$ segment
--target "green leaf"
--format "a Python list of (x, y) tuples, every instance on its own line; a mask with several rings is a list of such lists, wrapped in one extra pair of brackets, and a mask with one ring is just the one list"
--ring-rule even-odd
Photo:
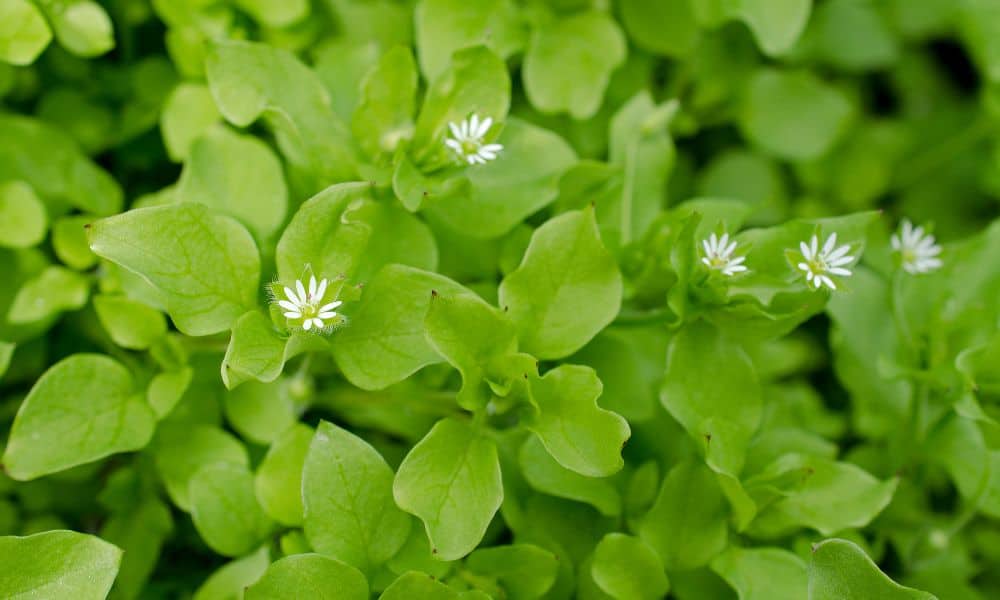
[(430, 197), (424, 204), (425, 209), (453, 229), (476, 238), (494, 238), (506, 234), (525, 219), (551, 203), (557, 197), (559, 177), (576, 161), (575, 152), (562, 138), (550, 131), (510, 117), (496, 142), (504, 146), (496, 159), (486, 164), (467, 169), (465, 173), (469, 183), (468, 194), (447, 194), (440, 197)]
[(123, 551), (96, 537), (71, 531), (49, 531), (25, 537), (0, 537), (0, 564), (5, 565), (0, 577), (0, 596), (13, 599), (44, 598), (72, 598), (82, 600), (103, 600), (107, 595), (117, 574)]
[(297, 422), (273, 441), (257, 470), (255, 477), (255, 489), (257, 497), (266, 513), (281, 524), (290, 527), (301, 526), (304, 518), (304, 511), (302, 497), (302, 475), (305, 462), (314, 434), (312, 428)]
[(230, 562), (216, 570), (198, 589), (191, 600), (242, 600), (244, 592), (248, 587), (260, 579), (270, 565), (269, 548), (265, 545), (252, 554)]
[(253, 232), (259, 240), (266, 239), (273, 235), (284, 221), (288, 195), (281, 163), (268, 146), (254, 137), (236, 133), (227, 128), (219, 126), (211, 128), (193, 142), (174, 195), (178, 202), (194, 202), (208, 206), (218, 213), (235, 218)]
[(305, 533), (312, 547), (322, 554), (330, 555), (369, 574), (395, 554), (405, 544), (410, 528), (410, 518), (394, 504), (392, 495), (393, 473), (379, 453), (361, 438), (328, 422), (321, 422), (306, 455), (302, 479)]
[(25, 248), (37, 245), (45, 238), (48, 221), (45, 206), (35, 193), (30, 185), (22, 181), (10, 181), (0, 183), (0, 221), (5, 225), (0, 231), (0, 246), (15, 248)]
[(16, 65), (30, 65), (48, 45), (52, 37), (51, 31), (41, 11), (29, 0), (0, 0), (0, 50), (0, 60)]
[[(823, 60), (844, 71), (858, 71), (889, 68), (897, 59), (899, 54), (899, 45), (894, 32), (877, 3), (866, 0), (838, 0), (818, 5), (805, 41), (816, 45), (816, 51)], [(851, 36), (852, 44), (841, 43), (845, 35)]]
[(669, 571), (690, 569), (704, 565), (726, 548), (728, 535), (727, 508), (726, 499), (713, 472), (701, 464), (689, 460), (678, 464), (666, 475), (655, 503), (639, 524), (638, 531), (639, 538), (656, 550), (664, 565)]
[(276, 251), (279, 281), (290, 282), (301, 277), (307, 264), (317, 276), (331, 278), (341, 275), (352, 277), (362, 259), (362, 254), (369, 241), (371, 234), (371, 228), (358, 217), (357, 209), (365, 201), (371, 199), (371, 185), (364, 183), (346, 183), (332, 185), (311, 198), (301, 205), (282, 235)]
[(100, 4), (89, 0), (40, 0), (39, 4), (52, 24), (57, 39), (62, 46), (74, 54), (83, 57), (93, 57), (103, 54), (115, 46), (111, 19)]
[(516, 544), (512, 545), (478, 549), (470, 554), (465, 561), (465, 566), (475, 573), (494, 578), (500, 583), (510, 600), (530, 600), (543, 597), (555, 582), (558, 566), (557, 558), (550, 552), (532, 544)]
[(789, 50), (802, 34), (810, 15), (812, 0), (737, 0), (731, 3), (733, 16), (743, 21), (751, 31), (764, 53), (773, 56), (782, 54)]
[(302, 331), (293, 331), (287, 338), (277, 331), (270, 319), (255, 310), (242, 315), (233, 326), (230, 340), (222, 365), (222, 381), (228, 389), (234, 389), (246, 381), (273, 382), (282, 372), (286, 362), (297, 355), (309, 351), (326, 351), (329, 347), (326, 338)]
[(274, 28), (282, 28), (290, 26), (300, 21), (309, 15), (311, 9), (308, 0), (236, 0), (236, 4), (248, 13), (257, 21), (264, 25)]
[(118, 546), (123, 552), (121, 566), (110, 596), (111, 599), (137, 597), (146, 585), (158, 561), (164, 542), (174, 529), (170, 511), (166, 504), (158, 499), (148, 499), (142, 501), (135, 507), (123, 513), (114, 514), (105, 522), (100, 531), (101, 538)]
[(593, 368), (602, 382), (604, 389), (600, 399), (601, 406), (617, 413), (634, 423), (646, 421), (653, 417), (658, 399), (658, 391), (663, 376), (668, 338), (665, 332), (657, 327), (606, 328), (582, 349), (569, 359), (572, 363), (586, 365)]
[(763, 150), (780, 158), (795, 161), (804, 161), (816, 159), (826, 154), (840, 137), (850, 121), (854, 108), (841, 91), (807, 71), (788, 71), (766, 68), (757, 72), (750, 81), (739, 123), (744, 135)]
[(35, 277), (25, 282), (18, 291), (7, 314), (7, 319), (14, 324), (37, 322), (54, 316), (61, 312), (79, 309), (86, 304), (90, 291), (90, 281), (84, 275), (60, 266), (49, 266)]
[(676, 150), (667, 128), (677, 109), (677, 102), (671, 102), (655, 105), (648, 92), (640, 92), (634, 96), (614, 114), (611, 123), (609, 157), (610, 163), (621, 167), (623, 179), (619, 196), (612, 202), (607, 202), (597, 208), (602, 234), (611, 248), (617, 249), (643, 237), (665, 204), (667, 179), (673, 166)]
[[(893, 498), (898, 482), (897, 478), (881, 481), (855, 465), (820, 457), (809, 457), (795, 453), (782, 456), (763, 471), (744, 483), (752, 495), (756, 486), (770, 487), (778, 497), (757, 518), (751, 526), (751, 533), (770, 537), (793, 531), (799, 526), (808, 526), (827, 536), (845, 529), (865, 526), (881, 512)], [(758, 489), (758, 493), (771, 491)]]
[(492, 396), (487, 380), (499, 383), (494, 377), (500, 367), (498, 362), (517, 351), (517, 340), (514, 326), (505, 315), (478, 297), (464, 292), (446, 296), (435, 291), (425, 319), (426, 337), (434, 350), (461, 372), (463, 384), (457, 398), (459, 405), (471, 410), (476, 410), (485, 406)]
[(157, 418), (161, 420), (170, 414), (182, 397), (190, 384), (193, 376), (193, 370), (189, 368), (184, 368), (177, 371), (173, 371), (160, 373), (153, 377), (147, 390), (147, 402), (153, 410)]
[(588, 367), (564, 364), (546, 373), (543, 377), (530, 379), (530, 393), (537, 410), (526, 422), (527, 427), (537, 435), (553, 458), (566, 468), (586, 476), (602, 477), (617, 473), (624, 463), (620, 452), (631, 433), (628, 424), (620, 415), (601, 408), (597, 403), (603, 387), (594, 370)]
[(66, 265), (77, 270), (87, 270), (99, 261), (98, 257), (90, 250), (86, 230), (86, 225), (93, 221), (93, 217), (84, 215), (76, 215), (57, 219), (52, 223), (51, 240), (55, 255)]
[(14, 421), (3, 459), (5, 469), (14, 479), (27, 480), (97, 460), (115, 453), (137, 450), (148, 443), (153, 433), (156, 417), (136, 392), (131, 374), (119, 363), (103, 355), (77, 354), (56, 363), (39, 378), (22, 404)]
[(898, 585), (882, 572), (860, 547), (852, 542), (840, 539), (829, 539), (814, 546), (808, 570), (808, 600), (839, 600), (843, 598), (878, 598), (882, 600), (936, 600), (935, 595)]
[(272, 525), (256, 500), (254, 492), (253, 478), (246, 465), (240, 465), (228, 461), (204, 465), (191, 476), (188, 485), (188, 495), (190, 510), (195, 527), (203, 539), (215, 552), (227, 556), (242, 556), (257, 547), (269, 533)]
[(600, 107), (612, 73), (625, 61), (627, 50), (625, 37), (616, 23), (607, 14), (596, 11), (584, 11), (570, 16), (555, 19), (535, 30), (525, 56), (522, 76), (526, 94), (534, 107), (545, 113), (568, 112), (574, 119), (586, 119), (592, 117)]
[(236, 438), (216, 427), (205, 425), (191, 425), (182, 423), (160, 424), (152, 449), (156, 467), (171, 499), (180, 509), (190, 511), (189, 482), (202, 466), (218, 463), (229, 463), (239, 466), (247, 466), (249, 461), (246, 449)]
[(374, 158), (384, 153), (393, 153), (400, 141), (412, 135), (418, 83), (416, 65), (408, 48), (397, 47), (386, 52), (363, 79), (360, 101), (354, 113), (351, 124), (355, 139), (368, 156)]
[(165, 335), (167, 330), (166, 320), (161, 312), (144, 304), (122, 296), (98, 295), (93, 298), (94, 308), (102, 325), (116, 344), (125, 348), (136, 350), (146, 349)]
[(271, 565), (260, 579), (248, 588), (245, 596), (246, 600), (296, 600), (304, 598), (319, 600), (368, 600), (369, 596), (368, 584), (363, 574), (353, 567), (334, 559), (317, 554), (299, 554), (282, 558)]
[(12, 357), (16, 348), (16, 344), (9, 342), (0, 341), (0, 377), (1, 379), (9, 367)]
[(657, 2), (649, 2), (645, 0), (624, 0), (619, 4), (622, 22), (631, 39), (644, 50), (669, 57), (680, 58), (687, 58), (696, 47), (700, 37), (699, 27), (692, 8), (690, 0), (664, 0)]
[(430, 575), (415, 571), (410, 571), (400, 576), (388, 586), (380, 596), (378, 600), (410, 600), (418, 598), (422, 600), (479, 600), (474, 597), (468, 597), (440, 582)]
[(511, 83), (505, 63), (495, 54), (485, 47), (477, 46), (458, 51), (452, 57), (450, 67), (432, 81), (426, 94), (416, 123), (413, 140), (410, 146), (410, 156), (420, 165), (427, 163), (434, 167), (446, 164), (449, 160), (444, 141), (450, 122), (458, 123), (476, 113), (481, 119), (492, 118), (495, 123), (502, 123), (510, 107)]
[(612, 482), (602, 478), (588, 477), (572, 471), (561, 465), (551, 456), (537, 437), (531, 436), (522, 444), (519, 454), (519, 462), (524, 479), (536, 490), (555, 496), (587, 503), (607, 516), (616, 516), (622, 513), (622, 501), (618, 491)]
[(591, 568), (591, 575), (598, 586), (616, 600), (656, 600), (664, 597), (669, 588), (669, 583), (661, 561), (654, 550), (641, 539), (618, 533), (612, 533), (605, 536), (595, 548)]
[(415, 14), (415, 31), (421, 69), (427, 79), (432, 80), (446, 70), (454, 52), (471, 46), (484, 45), (504, 59), (521, 50), (526, 42), (527, 32), (517, 16), (517, 5), (509, 0), (423, 0), (417, 3)]
[(289, 161), (313, 180), (310, 190), (319, 189), (318, 182), (345, 181), (354, 174), (354, 161), (349, 148), (347, 126), (333, 114), (329, 96), (315, 73), (288, 51), (262, 44), (240, 41), (216, 42), (206, 58), (206, 71), (209, 87), (223, 117), (238, 127), (246, 127), (263, 116), (275, 132), (279, 146)]
[(295, 423), (299, 414), (290, 388), (295, 384), (285, 377), (269, 383), (250, 382), (226, 393), (223, 398), (223, 407), (227, 420), (240, 435), (249, 441), (261, 444), (268, 444)]
[(622, 280), (614, 259), (601, 243), (592, 209), (564, 213), (548, 221), (534, 233), (520, 266), (502, 281), (499, 291), (499, 303), (502, 308), (507, 309), (518, 328), (521, 350), (543, 359), (561, 358), (578, 350), (614, 319), (619, 310), (622, 294)]
[(160, 128), (168, 154), (173, 161), (182, 162), (188, 158), (192, 146), (198, 138), (211, 129), (214, 125), (222, 120), (208, 87), (202, 84), (184, 82), (177, 86), (166, 100), (160, 118)]
[(117, 213), (122, 209), (123, 193), (117, 182), (82, 153), (77, 144), (62, 131), (42, 121), (18, 115), (0, 115), (0, 138), (8, 142), (0, 146), (0, 181), (21, 180), (31, 185), (37, 195), (48, 203), (68, 203), (77, 208), (100, 215), (109, 215)]
[(431, 302), (431, 291), (436, 290), (442, 294), (456, 295), (470, 292), (451, 280), (438, 274), (398, 265), (389, 265), (381, 270), (365, 287), (360, 303), (351, 309), (344, 307), (349, 319), (349, 326), (337, 333), (333, 346), (333, 354), (339, 367), (350, 382), (366, 390), (381, 389), (404, 379), (425, 366), (436, 363), (443, 360), (425, 338), (424, 319)]
[(480, 543), (490, 522), (503, 500), (503, 489), (497, 450), (493, 441), (483, 436), (466, 424), (452, 419), (443, 419), (437, 423), (425, 437), (412, 448), (398, 469), (393, 486), (394, 499), (400, 508), (417, 516), (423, 521), (435, 555), (442, 560), (455, 560), (469, 553)]
[(731, 546), (712, 561), (711, 568), (731, 585), (739, 594), (741, 600), (800, 600), (806, 596), (808, 583), (806, 563), (795, 554), (779, 548), (743, 548)]
[(184, 203), (173, 205), (137, 209), (93, 223), (88, 231), (91, 247), (96, 254), (141, 275), (165, 294), (168, 312), (179, 330), (188, 335), (207, 335), (227, 330), (239, 316), (256, 305), (260, 272), (260, 258), (252, 237), (243, 227), (229, 217), (213, 215), (204, 205)]
[(660, 398), (664, 406), (698, 444), (704, 454), (707, 464), (714, 470), (734, 477), (739, 475), (750, 440), (760, 423), (762, 407), (762, 393), (755, 369), (749, 357), (739, 344), (725, 336), (721, 330), (703, 322), (696, 322), (682, 328), (671, 341), (668, 350), (666, 368)]

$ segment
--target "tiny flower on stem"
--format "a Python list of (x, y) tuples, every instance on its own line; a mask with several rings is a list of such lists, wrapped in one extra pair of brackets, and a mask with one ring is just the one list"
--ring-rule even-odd
[(912, 274), (928, 273), (941, 267), (943, 263), (938, 257), (942, 250), (941, 246), (937, 245), (934, 236), (925, 232), (923, 227), (914, 227), (909, 220), (903, 219), (899, 232), (892, 235), (890, 240), (893, 250), (899, 254), (903, 269)]
[(854, 260), (853, 256), (847, 255), (850, 250), (848, 245), (836, 247), (837, 235), (834, 231), (826, 240), (820, 249), (818, 236), (814, 234), (809, 243), (800, 242), (800, 250), (804, 261), (796, 266), (805, 273), (807, 282), (813, 286), (814, 290), (818, 290), (824, 285), (833, 290), (838, 289), (830, 275), (845, 277), (851, 276), (852, 272), (844, 267)]
[(737, 273), (747, 271), (747, 267), (741, 263), (745, 262), (746, 256), (733, 256), (737, 246), (737, 241), (730, 241), (728, 233), (723, 233), (719, 238), (714, 232), (709, 238), (702, 241), (702, 246), (704, 250), (704, 255), (701, 260), (709, 269), (718, 271), (727, 276), (733, 276)]
[(300, 325), (303, 330), (322, 330), (328, 326), (326, 322), (336, 318), (337, 314), (334, 310), (343, 303), (338, 300), (322, 304), (328, 288), (328, 280), (324, 278), (318, 281), (315, 276), (310, 276), (307, 293), (306, 287), (301, 280), (295, 280), (295, 289), (284, 285), (283, 290), (287, 299), (277, 301), (278, 305), (284, 310), (283, 314), (286, 318), (296, 321), (301, 321)]
[(478, 114), (474, 114), (469, 118), (458, 123), (450, 122), (449, 126), (452, 136), (445, 139), (445, 144), (456, 156), (459, 160), (468, 164), (483, 164), (496, 158), (498, 154), (504, 147), (500, 144), (494, 143), (484, 144), (485, 136), (493, 124), (493, 119), (488, 117), (480, 121)]

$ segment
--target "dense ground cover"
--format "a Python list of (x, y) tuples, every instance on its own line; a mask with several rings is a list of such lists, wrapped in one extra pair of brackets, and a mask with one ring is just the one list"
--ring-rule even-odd
[(1000, 193), (1000, 3), (982, 0), (0, 0), (0, 598), (405, 599), (983, 599), (1000, 597), (1000, 225), (995, 221)]

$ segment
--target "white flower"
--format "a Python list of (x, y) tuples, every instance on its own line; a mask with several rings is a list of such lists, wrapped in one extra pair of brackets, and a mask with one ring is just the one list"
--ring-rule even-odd
[(891, 246), (900, 256), (903, 269), (912, 274), (918, 274), (930, 272), (942, 266), (942, 262), (938, 257), (942, 250), (941, 246), (936, 244), (934, 236), (924, 231), (923, 227), (914, 228), (910, 221), (904, 219), (901, 225), (900, 232), (891, 236)]
[(729, 242), (729, 233), (723, 233), (720, 239), (714, 232), (708, 239), (702, 241), (705, 256), (700, 260), (710, 269), (720, 271), (728, 277), (747, 270), (746, 266), (742, 264), (745, 260), (746, 256), (733, 256), (737, 246), (736, 241)]
[(453, 122), (449, 124), (452, 136), (445, 139), (446, 146), (453, 151), (460, 160), (469, 164), (483, 164), (496, 158), (498, 153), (504, 148), (501, 144), (494, 143), (484, 144), (484, 138), (494, 121), (489, 116), (481, 121), (476, 113), (469, 118), (464, 120), (457, 124)]
[(800, 248), (804, 262), (797, 263), (798, 268), (805, 272), (807, 281), (818, 291), (824, 284), (832, 290), (836, 290), (836, 285), (829, 275), (850, 276), (853, 272), (843, 267), (853, 261), (855, 257), (847, 255), (850, 249), (847, 245), (836, 247), (837, 234), (833, 232), (826, 240), (821, 250), (818, 238), (814, 233), (809, 243), (800, 242)]
[(339, 300), (320, 305), (328, 287), (328, 280), (324, 278), (317, 282), (316, 276), (310, 276), (307, 295), (305, 287), (301, 280), (295, 280), (295, 290), (285, 285), (283, 289), (288, 300), (278, 300), (278, 304), (285, 312), (283, 313), (286, 318), (302, 321), (301, 328), (307, 331), (314, 328), (318, 330), (323, 329), (326, 325), (323, 321), (333, 319), (338, 315), (334, 310), (343, 303)]

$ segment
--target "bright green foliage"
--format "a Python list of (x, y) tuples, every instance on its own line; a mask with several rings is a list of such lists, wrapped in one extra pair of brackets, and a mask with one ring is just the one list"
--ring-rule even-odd
[(528, 544), (515, 544), (513, 545), (479, 549), (469, 555), (465, 562), (465, 566), (476, 574), (495, 578), (504, 591), (506, 597), (512, 600), (529, 600), (542, 597), (551, 587), (556, 579), (557, 561), (553, 554), (539, 547)]
[(808, 582), (806, 564), (802, 559), (788, 551), (777, 548), (743, 548), (732, 546), (713, 560), (710, 567), (737, 591), (742, 600), (796, 600), (806, 597)]
[(123, 555), (120, 549), (96, 537), (69, 531), (50, 531), (25, 537), (0, 537), (0, 561), (4, 566), (4, 572), (0, 579), (0, 594), (7, 598), (45, 598), (70, 597), (82, 600), (100, 600), (106, 597), (115, 579)]
[(618, 491), (611, 481), (603, 478), (591, 477), (577, 473), (558, 463), (549, 453), (538, 437), (533, 436), (526, 439), (519, 452), (519, 461), (525, 480), (536, 490), (555, 496), (588, 503), (606, 516), (618, 516), (621, 512), (621, 498)]
[(28, 0), (4, 0), (0, 5), (0, 20), (3, 24), (0, 34), (0, 60), (16, 65), (31, 64), (48, 44), (52, 37), (51, 31), (38, 7)]
[(183, 510), (191, 510), (189, 481), (202, 467), (216, 463), (231, 463), (238, 466), (246, 466), (249, 462), (244, 446), (226, 432), (208, 425), (198, 425), (192, 426), (179, 423), (159, 427), (153, 449), (157, 470), (172, 500)]
[(18, 411), (3, 457), (4, 468), (9, 475), (20, 480), (27, 480), (97, 460), (111, 454), (139, 449), (148, 443), (153, 433), (155, 416), (138, 394), (130, 372), (118, 362), (103, 355), (78, 354), (57, 363), (40, 378)]
[(205, 204), (217, 213), (236, 218), (260, 239), (269, 238), (284, 221), (287, 192), (281, 164), (269, 147), (253, 137), (238, 135), (225, 128), (218, 127), (209, 129), (192, 143), (175, 195), (179, 201)]
[(714, 470), (734, 476), (739, 474), (748, 444), (760, 421), (762, 400), (760, 385), (749, 357), (740, 346), (715, 327), (701, 323), (695, 323), (681, 330), (672, 340), (667, 353), (667, 365), (660, 397), (664, 406), (685, 429), (703, 451), (706, 462)]
[(305, 532), (311, 546), (319, 553), (331, 556), (366, 573), (371, 572), (395, 554), (405, 542), (409, 533), (411, 519), (393, 503), (393, 473), (378, 452), (362, 439), (329, 423), (321, 422), (306, 454), (302, 478)]
[(662, 598), (670, 587), (661, 561), (653, 549), (640, 539), (617, 533), (611, 533), (604, 537), (594, 550), (591, 566), (591, 575), (599, 588), (617, 600), (637, 600)]
[(597, 399), (603, 387), (595, 372), (591, 368), (575, 365), (563, 365), (547, 373), (542, 378), (531, 378), (530, 391), (536, 412), (528, 419), (528, 427), (536, 434), (550, 454), (563, 466), (586, 476), (597, 477), (612, 475), (624, 465), (620, 452), (630, 434), (630, 428), (622, 417), (597, 405)]
[(367, 600), (369, 596), (367, 582), (360, 572), (348, 565), (331, 558), (316, 554), (299, 554), (288, 556), (273, 563), (256, 583), (248, 588), (245, 596), (246, 600), (294, 600), (302, 598), (313, 598), (317, 600)]
[(222, 462), (206, 465), (195, 472), (188, 481), (188, 496), (192, 520), (200, 535), (213, 550), (225, 556), (241, 556), (255, 548), (268, 533), (271, 525), (255, 498), (252, 476), (246, 466), (233, 463)]
[(683, 570), (705, 565), (726, 547), (728, 531), (726, 500), (712, 471), (695, 462), (689, 461), (677, 465), (665, 477), (656, 500), (644, 517), (638, 528), (639, 537), (656, 551), (666, 568), (672, 570)]
[(45, 206), (27, 183), (20, 181), (11, 181), (0, 184), (0, 222), (4, 222), (4, 228), (0, 234), (0, 246), (22, 248), (36, 245), (43, 240), (47, 229), (47, 218)]
[(751, 600), (1000, 597), (1000, 45), (1000, 6), (987, 0), (0, 0), (0, 537), (0, 554), (0, 597), (224, 600), (302, 598), (429, 600)]
[(162, 313), (142, 303), (119, 296), (102, 295), (93, 297), (94, 307), (102, 324), (115, 343), (125, 348), (139, 350), (148, 348), (166, 334), (167, 327), (165, 318)]
[[(338, 335), (333, 350), (334, 357), (348, 379), (363, 389), (380, 389), (402, 380), (423, 367), (441, 361), (439, 355), (425, 338), (424, 317), (430, 305), (433, 290), (443, 294), (466, 293), (463, 287), (440, 275), (407, 267), (390, 265), (380, 271), (365, 288), (359, 305), (349, 315), (352, 324)], [(388, 348), (392, 348), (391, 355), (384, 352)]]
[(540, 358), (552, 359), (563, 357), (579, 349), (612, 320), (619, 309), (622, 292), (621, 277), (613, 259), (602, 244), (596, 226), (593, 209), (566, 213), (548, 222), (534, 233), (519, 267), (502, 281), (499, 293), (500, 306), (509, 312), (518, 329), (522, 349)]
[(789, 160), (807, 160), (819, 158), (828, 152), (844, 130), (851, 115), (851, 105), (843, 94), (811, 73), (765, 69), (755, 73), (750, 83), (740, 124), (746, 136), (764, 151)]
[(605, 14), (595, 11), (587, 11), (553, 21), (534, 31), (526, 52), (523, 77), (525, 90), (532, 103), (542, 112), (567, 112), (575, 118), (583, 119), (593, 116), (600, 106), (612, 72), (624, 61), (626, 50), (624, 37), (618, 25)]
[(483, 436), (469, 425), (449, 418), (438, 422), (425, 438), (413, 447), (400, 466), (393, 485), (394, 498), (399, 507), (417, 516), (423, 521), (435, 555), (443, 560), (454, 560), (467, 554), (479, 544), (492, 518), (503, 500), (503, 491), (497, 451), (493, 441)]
[(935, 595), (898, 585), (885, 575), (857, 545), (849, 541), (840, 539), (830, 539), (817, 544), (813, 549), (808, 571), (808, 600), (831, 600), (843, 598), (884, 598), (888, 600), (935, 600)]
[(306, 457), (314, 435), (314, 431), (305, 425), (297, 424), (284, 432), (273, 441), (264, 459), (258, 467), (255, 477), (255, 488), (257, 497), (266, 513), (281, 524), (289, 526), (301, 525), (304, 518), (304, 510), (302, 498), (302, 475)]
[[(206, 335), (227, 329), (236, 318), (255, 303), (261, 262), (256, 247), (246, 229), (228, 217), (215, 215), (202, 205), (189, 203), (175, 205), (140, 209), (93, 223), (89, 229), (91, 249), (97, 254), (143, 276), (165, 294), (169, 314), (179, 329), (190, 335)], [(177, 235), (181, 231), (188, 231), (186, 235)]]

